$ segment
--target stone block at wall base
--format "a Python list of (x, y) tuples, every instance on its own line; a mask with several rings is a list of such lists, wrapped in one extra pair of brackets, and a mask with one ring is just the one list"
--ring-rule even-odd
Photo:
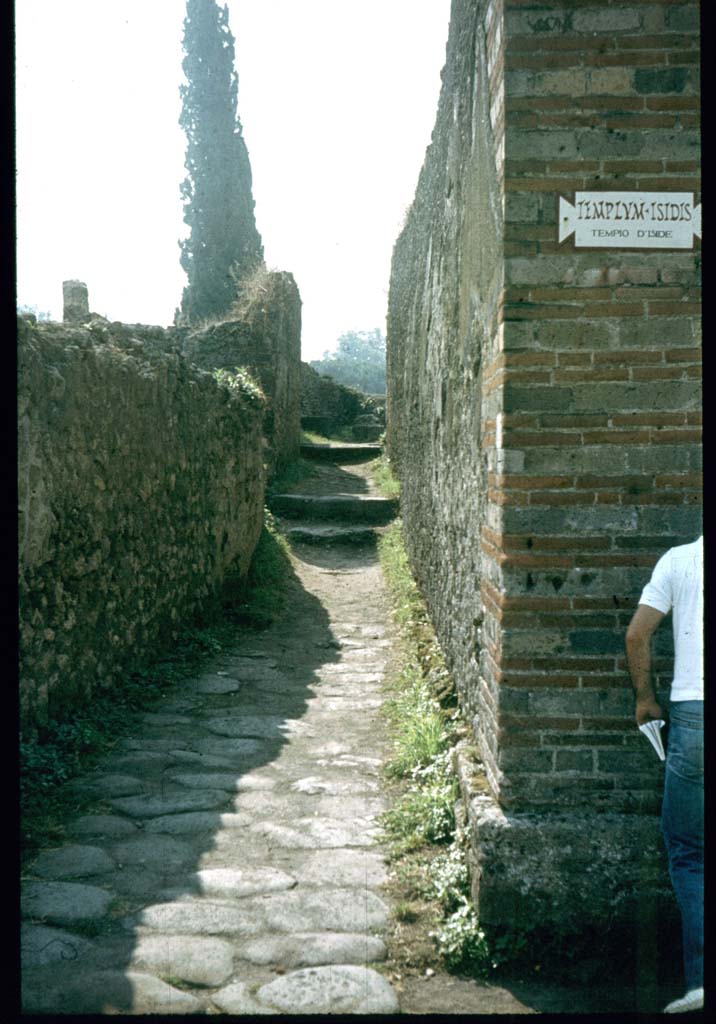
[(649, 949), (655, 958), (664, 959), (665, 951), (656, 949), (657, 936), (664, 936), (678, 959), (680, 927), (677, 908), (671, 887), (658, 817), (638, 814), (602, 813), (572, 809), (567, 812), (506, 813), (494, 800), (480, 765), (468, 745), (456, 747), (455, 764), (470, 842), (468, 856), (473, 900), (481, 924), (522, 934), (537, 933), (563, 947), (573, 935), (576, 942), (591, 934), (599, 936), (605, 947), (593, 950), (598, 957), (609, 953), (610, 943), (619, 943), (620, 957), (638, 963)]

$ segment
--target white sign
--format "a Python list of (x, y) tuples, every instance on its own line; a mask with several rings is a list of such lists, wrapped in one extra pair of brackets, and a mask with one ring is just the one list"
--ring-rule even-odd
[(693, 193), (627, 192), (575, 192), (574, 204), (559, 196), (559, 240), (560, 244), (574, 232), (576, 247), (594, 247), (692, 249), (694, 234), (701, 238), (701, 203), (695, 206)]

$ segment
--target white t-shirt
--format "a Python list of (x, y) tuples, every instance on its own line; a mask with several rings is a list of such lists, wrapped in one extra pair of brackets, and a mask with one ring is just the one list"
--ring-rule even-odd
[(664, 613), (673, 612), (673, 628), (675, 655), (673, 680), (671, 690), (671, 701), (703, 700), (703, 536), (695, 542), (670, 548), (657, 562), (650, 581), (644, 588), (639, 602)]

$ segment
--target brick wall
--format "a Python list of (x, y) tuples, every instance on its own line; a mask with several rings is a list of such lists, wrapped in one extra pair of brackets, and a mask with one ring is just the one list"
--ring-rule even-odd
[[(557, 197), (572, 199), (575, 191), (685, 191), (700, 199), (698, 113), (699, 12), (697, 3), (534, 3), (506, 0), (503, 27), (505, 43), (505, 282), (499, 350), (485, 369), (486, 388), (497, 391), (496, 415), (485, 427), (490, 513), (482, 534), (483, 553), (493, 567), (481, 584), (486, 616), (480, 687), (497, 705), (496, 737), (487, 746), (490, 778), (505, 807), (582, 803), (628, 810), (654, 808), (660, 784), (650, 751), (635, 734), (622, 638), (641, 588), (659, 555), (670, 545), (692, 541), (700, 530), (700, 243), (691, 251), (576, 249), (573, 238), (557, 243)], [(669, 685), (668, 629), (657, 649), (661, 684)]]

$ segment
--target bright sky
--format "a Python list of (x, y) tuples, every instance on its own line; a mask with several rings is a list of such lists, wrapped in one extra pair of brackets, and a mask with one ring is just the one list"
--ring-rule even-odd
[[(252, 167), (256, 217), (269, 268), (293, 272), (303, 299), (303, 359), (320, 358), (346, 330), (384, 330), (391, 251), (413, 193), (434, 122), (448, 30), (450, 0), (228, 0), (230, 27), (236, 41), (240, 115)], [(62, 280), (77, 278), (88, 284), (91, 309), (113, 320), (170, 325), (186, 279), (179, 263), (178, 239), (185, 234), (179, 188), (183, 176), (185, 138), (179, 126), (184, 0), (16, 0), (18, 301), (62, 318)]]

